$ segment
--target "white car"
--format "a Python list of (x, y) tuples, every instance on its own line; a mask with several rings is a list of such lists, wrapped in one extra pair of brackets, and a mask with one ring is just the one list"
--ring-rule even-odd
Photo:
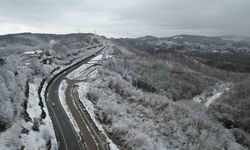
[(55, 105), (55, 103), (53, 101), (52, 104), (53, 108)]

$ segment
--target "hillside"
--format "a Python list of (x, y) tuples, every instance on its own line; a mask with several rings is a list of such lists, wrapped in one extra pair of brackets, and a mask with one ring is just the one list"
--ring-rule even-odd
[[(54, 74), (76, 61), (79, 61), (84, 56), (104, 44), (99, 42), (101, 37), (91, 34), (77, 34), (61, 35), (24, 33), (22, 34), (16, 34), (0, 36), (0, 79), (1, 83), (0, 94), (0, 138), (1, 136), (0, 147), (4, 149), (16, 149), (28, 147), (30, 149), (42, 149), (50, 147), (51, 148), (56, 149), (57, 145), (53, 126), (44, 99), (44, 89), (46, 85), (46, 81), (53, 77)], [(105, 42), (103, 38), (101, 42)]]
[[(190, 105), (190, 103), (183, 98), (194, 91), (198, 93), (191, 94), (195, 101), (207, 104), (206, 99), (213, 99), (213, 96), (209, 97), (204, 91), (209, 91), (209, 86), (215, 85), (219, 82), (224, 82), (232, 84), (227, 91), (222, 93), (219, 92), (217, 100), (208, 107), (208, 111), (205, 109), (206, 114), (222, 123), (224, 127), (231, 130), (237, 141), (245, 146), (249, 147), (249, 131), (248, 126), (250, 125), (249, 120), (250, 117), (248, 111), (250, 98), (248, 93), (249, 73), (249, 38), (237, 39), (230, 37), (207, 37), (195, 36), (181, 35), (168, 38), (145, 37), (136, 39), (117, 39), (116, 41), (119, 45), (124, 46), (136, 53), (138, 55), (146, 55), (150, 59), (142, 64), (149, 64), (153, 66), (151, 71), (148, 67), (146, 71), (150, 75), (149, 79), (144, 77), (144, 82), (140, 81), (143, 86), (150, 87), (150, 89), (156, 89), (161, 90), (162, 93), (156, 91), (152, 91), (165, 96), (175, 101), (179, 99), (170, 96), (162, 89), (161, 85), (168, 87), (168, 89), (174, 88), (170, 93), (178, 95), (181, 101), (179, 102), (186, 101), (183, 103)], [(164, 67), (157, 67), (160, 65), (153, 65), (154, 63), (158, 64), (160, 61), (166, 61)], [(140, 62), (133, 63), (132, 67), (137, 65), (134, 64), (139, 64), (146, 59), (139, 58)], [(174, 63), (173, 70), (168, 70), (170, 63)], [(192, 109), (198, 110), (203, 109), (196, 106), (191, 106)], [(139, 72), (143, 67), (139, 67), (133, 72)], [(165, 70), (167, 70), (164, 75), (161, 79), (161, 73)], [(183, 75), (188, 81), (179, 78)], [(179, 88), (175, 88), (177, 84), (180, 84)], [(204, 84), (208, 87), (201, 88)], [(193, 86), (187, 86), (189, 82)], [(198, 82), (200, 78), (202, 82)], [(128, 72), (128, 69), (124, 69)], [(196, 75), (198, 72), (199, 76)]]
[[(92, 34), (72, 34), (64, 35), (42, 34), (24, 33), (0, 36), (0, 78), (1, 82), (0, 95), (0, 146), (9, 149), (24, 147), (29, 148), (31, 142), (37, 142), (31, 147), (45, 149), (52, 148), (57, 149), (55, 132), (43, 97), (45, 88), (48, 80), (61, 70), (80, 60), (89, 53), (107, 45), (106, 57), (97, 66), (96, 77), (83, 80), (89, 85), (83, 89), (86, 94), (85, 98), (88, 104), (90, 103), (93, 114), (89, 114), (104, 130), (112, 141), (121, 149), (209, 149), (213, 150), (226, 149), (250, 149), (249, 112), (249, 90), (250, 40), (246, 38), (224, 37), (209, 37), (185, 35), (163, 38), (149, 36), (133, 39), (110, 39)], [(43, 139), (40, 143), (38, 139)]]
[(149, 53), (184, 53), (194, 57), (201, 62), (211, 66), (230, 71), (245, 72), (250, 72), (250, 42), (249, 38), (245, 38), (221, 37), (206, 37), (202, 36), (182, 35), (170, 37), (164, 38), (159, 38), (148, 36), (140, 38), (132, 39), (117, 39), (116, 41), (121, 45), (129, 48), (134, 50), (145, 51)]
[[(207, 111), (208, 106), (204, 106), (203, 102), (196, 102), (193, 98), (198, 95), (203, 95), (205, 91), (204, 104), (211, 98), (219, 92), (212, 92), (217, 88), (224, 88), (219, 86), (230, 81), (218, 79), (227, 76), (224, 71), (216, 70), (208, 66), (206, 66), (189, 57), (170, 53), (163, 56), (148, 54), (142, 54), (136, 53), (125, 48), (114, 46), (113, 49), (112, 58), (107, 60), (97, 79), (89, 90), (88, 99), (94, 103), (96, 108), (96, 115), (99, 121), (102, 123), (112, 139), (123, 149), (218, 149), (244, 149), (244, 147), (238, 145), (233, 133), (218, 122)], [(193, 64), (200, 67), (192, 68)], [(206, 75), (205, 69), (211, 75)]]

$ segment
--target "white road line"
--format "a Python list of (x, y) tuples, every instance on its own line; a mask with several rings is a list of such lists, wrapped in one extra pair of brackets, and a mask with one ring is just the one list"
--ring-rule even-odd
[[(81, 117), (85, 123), (88, 128), (90, 133), (92, 132), (90, 131), (92, 131), (94, 135), (91, 134), (91, 135), (93, 138), (93, 139), (97, 145), (98, 145), (100, 144), (96, 141), (96, 137), (100, 143), (101, 145), (102, 141), (94, 130), (96, 130), (91, 128), (91, 126), (90, 128), (88, 124), (92, 124), (90, 122), (86, 123), (88, 119), (86, 116), (84, 118), (83, 115), (85, 112), (83, 112), (80, 106), (82, 105), (78, 105), (77, 104), (77, 108), (80, 112)], [(72, 93), (71, 91), (71, 96), (73, 97), (74, 100), (72, 101), (75, 101), (79, 104), (80, 103), (78, 100), (77, 101), (75, 96), (72, 96)], [(96, 147), (99, 148), (98, 146)]]
[[(55, 112), (52, 107), (51, 106), (50, 104), (51, 109), (52, 108), (52, 112), (55, 117), (56, 120), (58, 124), (60, 131), (62, 134), (63, 140), (65, 144), (63, 145), (65, 145), (67, 150), (68, 150), (67, 143), (66, 145), (66, 140), (64, 136), (63, 132), (61, 128), (58, 120), (55, 114)], [(59, 146), (60, 146), (60, 145), (59, 144)]]

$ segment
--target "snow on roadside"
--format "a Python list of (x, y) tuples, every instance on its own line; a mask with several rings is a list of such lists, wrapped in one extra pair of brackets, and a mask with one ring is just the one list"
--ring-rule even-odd
[(50, 128), (49, 126), (50, 132), (51, 133), (53, 134), (53, 139), (52, 144), (55, 145), (55, 149), (58, 149), (57, 140), (55, 134), (55, 132), (51, 118), (49, 114), (47, 106), (45, 100), (46, 102), (45, 96), (44, 98), (45, 94), (45, 91), (48, 84), (45, 82), (45, 84), (43, 86), (41, 93), (42, 99), (44, 106), (43, 110), (45, 111), (46, 115), (45, 121), (47, 118), (47, 123), (48, 121)]
[(78, 135), (80, 135), (79, 132), (80, 134), (80, 129), (75, 120), (67, 104), (66, 100), (66, 96), (65, 94), (67, 86), (68, 86), (66, 80), (63, 80), (60, 84), (58, 94), (59, 94), (59, 98), (63, 108), (65, 111), (69, 119)]
[[(21, 120), (21, 126), (24, 128), (29, 130), (28, 134), (21, 134), (21, 144), (26, 147), (25, 148), (26, 150), (43, 149), (47, 149), (46, 145), (49, 140), (51, 140), (51, 149), (54, 150), (58, 148), (55, 134), (52, 122), (47, 109), (46, 104), (43, 110), (44, 110), (46, 114), (46, 118), (42, 120), (39, 126), (39, 131), (36, 131), (32, 130), (33, 124), (32, 122), (26, 122), (23, 120)], [(41, 113), (42, 111), (40, 106), (39, 105), (38, 88), (40, 84), (41, 79), (36, 79), (34, 83), (29, 83), (29, 90), (30, 88), (29, 95), (27, 111), (29, 114), (34, 123), (34, 118), (40, 118)], [(44, 99), (43, 102), (45, 104)]]
[(82, 65), (78, 68), (68, 75), (67, 74), (67, 78), (72, 79), (78, 79), (82, 77), (82, 73), (83, 75), (85, 71), (86, 72), (85, 70), (91, 66), (93, 65), (91, 64), (84, 64)]
[(98, 55), (90, 60), (88, 63), (82, 65), (78, 68), (72, 72), (68, 75), (67, 74), (67, 78), (71, 79), (72, 80), (83, 80), (87, 78), (88, 78), (88, 74), (90, 71), (94, 71), (90, 73), (92, 77), (93, 76), (94, 76), (95, 73), (96, 75), (96, 71), (91, 68), (95, 68), (94, 69), (97, 67), (90, 67), (92, 66), (96, 63), (98, 63), (102, 58), (103, 60), (103, 53), (99, 55)]
[(92, 102), (87, 99), (86, 96), (88, 92), (90, 86), (88, 86), (92, 83), (81, 82), (77, 84), (79, 88), (78, 89), (78, 95), (80, 100), (84, 106), (85, 108), (92, 120), (95, 124), (99, 131), (101, 131), (106, 137), (108, 144), (109, 142), (110, 150), (119, 150), (119, 149), (108, 136), (100, 123), (96, 120), (95, 113), (95, 108)]
[[(54, 68), (60, 67), (59, 68), (59, 69), (53, 72), (51, 76), (51, 78), (60, 72), (69, 67), (81, 61), (85, 58), (89, 57), (89, 56), (94, 54), (102, 48), (104, 47), (102, 47), (100, 48), (99, 46), (98, 48), (89, 50), (83, 53), (81, 58), (80, 56), (77, 60), (76, 58), (72, 64), (70, 64), (58, 67), (60, 66), (53, 64), (52, 63), (53, 67)], [(70, 75), (66, 76), (71, 79), (72, 77), (72, 79), (76, 76), (78, 75), (76, 74), (74, 75), (73, 71), (70, 77)], [(84, 68), (80, 69), (81, 70)]]
[(91, 118), (96, 125), (97, 127), (100, 131), (104, 131), (104, 130), (100, 124), (98, 122), (95, 117), (95, 109), (93, 103), (91, 101), (87, 100), (86, 96), (88, 92), (90, 86), (88, 86), (92, 83), (81, 82), (76, 84), (76, 86), (77, 84), (79, 88), (78, 89), (78, 95), (80, 100), (89, 114)]
[[(46, 146), (46, 140), (51, 139), (51, 149), (54, 150), (58, 149), (58, 147), (54, 129), (53, 126), (52, 121), (48, 112), (47, 106), (45, 102), (45, 97), (44, 97), (47, 84), (47, 82), (46, 81), (41, 92), (42, 99), (44, 106), (43, 110), (44, 110), (46, 114), (46, 118), (42, 120), (41, 124), (39, 128), (40, 131), (37, 132), (32, 130), (33, 124), (32, 122), (26, 122), (23, 120), (20, 121), (21, 126), (29, 130), (29, 134), (21, 134), (21, 143), (27, 150), (42, 149), (47, 149)], [(30, 87), (29, 97), (28, 104), (27, 112), (28, 112), (31, 119), (38, 118), (40, 118), (41, 112), (42, 112), (41, 107), (37, 104), (39, 104), (38, 89), (40, 85), (41, 81), (41, 79), (35, 79), (35, 83), (29, 83)], [(65, 93), (64, 95), (67, 85), (65, 81), (61, 83), (60, 88), (59, 93), (59, 97), (62, 104), (66, 103), (65, 98)], [(69, 108), (65, 108), (68, 105), (63, 105), (66, 112), (69, 117), (77, 133), (80, 134), (77, 131), (80, 131), (70, 111), (69, 110)], [(57, 70), (51, 75), (51, 78), (59, 72), (73, 64), (69, 64), (71, 65), (66, 65), (62, 67), (61, 67)], [(51, 65), (54, 67), (48, 67), (45, 69), (52, 70), (58, 65)], [(74, 64), (83, 59), (80, 56), (79, 60), (75, 60)], [(83, 54), (86, 55), (86, 56), (92, 54), (92, 50), (89, 54)]]
[[(86, 96), (89, 90), (89, 88), (91, 84), (90, 82), (80, 82), (76, 84), (79, 88), (78, 89), (78, 95), (80, 100), (88, 113), (92, 120), (95, 124), (99, 131), (101, 131), (106, 138), (106, 140), (109, 144), (110, 148), (110, 150), (119, 150), (119, 149), (108, 136), (102, 126), (97, 120), (95, 116), (95, 108), (93, 103), (86, 98)], [(88, 63), (98, 63), (103, 57), (107, 58), (107, 56), (110, 57), (112, 56), (101, 54), (103, 55), (99, 55), (89, 61)], [(87, 77), (89, 79), (97, 78), (96, 77), (98, 72), (96, 68), (95, 70), (88, 74)], [(81, 70), (74, 70), (77, 72), (81, 72)]]
[[(78, 90), (78, 94), (79, 98), (84, 106), (86, 110), (95, 124), (99, 131), (101, 131), (106, 137), (107, 141), (109, 144), (111, 150), (118, 150), (118, 148), (117, 147), (107, 135), (105, 131), (99, 122), (96, 120), (95, 115), (95, 110), (94, 106), (92, 102), (86, 99), (86, 95), (89, 89), (89, 87), (91, 83), (87, 82), (78, 82), (80, 83), (75, 84), (79, 86)], [(96, 78), (97, 72), (98, 74), (97, 67), (98, 66), (93, 66), (93, 64), (97, 63), (104, 58), (104, 53), (98, 55), (93, 58), (87, 63), (82, 65), (78, 68), (69, 74), (67, 77), (68, 78), (72, 80), (77, 80), (92, 79)], [(65, 98), (65, 92), (67, 85), (66, 81), (64, 80), (63, 80), (60, 85), (59, 90), (59, 98), (67, 114), (71, 120), (72, 124), (74, 124), (74, 127), (78, 134), (80, 131), (80, 130), (69, 109), (66, 103)], [(110, 57), (112, 56), (107, 56)]]
[(218, 85), (213, 89), (214, 90), (210, 93), (207, 91), (203, 92), (202, 94), (197, 96), (193, 98), (193, 101), (198, 103), (202, 103), (207, 107), (220, 97), (222, 94), (230, 89), (231, 84), (227, 83), (222, 83)]
[(93, 63), (97, 63), (98, 61), (102, 59), (103, 55), (104, 54), (99, 54), (101, 55), (98, 55), (92, 59), (88, 62), (89, 64)]

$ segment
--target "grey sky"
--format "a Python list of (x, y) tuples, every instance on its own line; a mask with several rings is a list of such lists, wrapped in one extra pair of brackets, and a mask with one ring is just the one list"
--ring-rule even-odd
[(97, 34), (108, 36), (121, 37), (135, 37), (147, 35), (152, 35), (161, 37), (179, 34), (217, 35), (239, 35), (250, 36), (250, 0), (0, 0), (0, 34), (4, 34), (22, 32), (62, 33), (68, 33), (77, 32), (77, 29), (83, 32), (93, 32), (96, 30)]

